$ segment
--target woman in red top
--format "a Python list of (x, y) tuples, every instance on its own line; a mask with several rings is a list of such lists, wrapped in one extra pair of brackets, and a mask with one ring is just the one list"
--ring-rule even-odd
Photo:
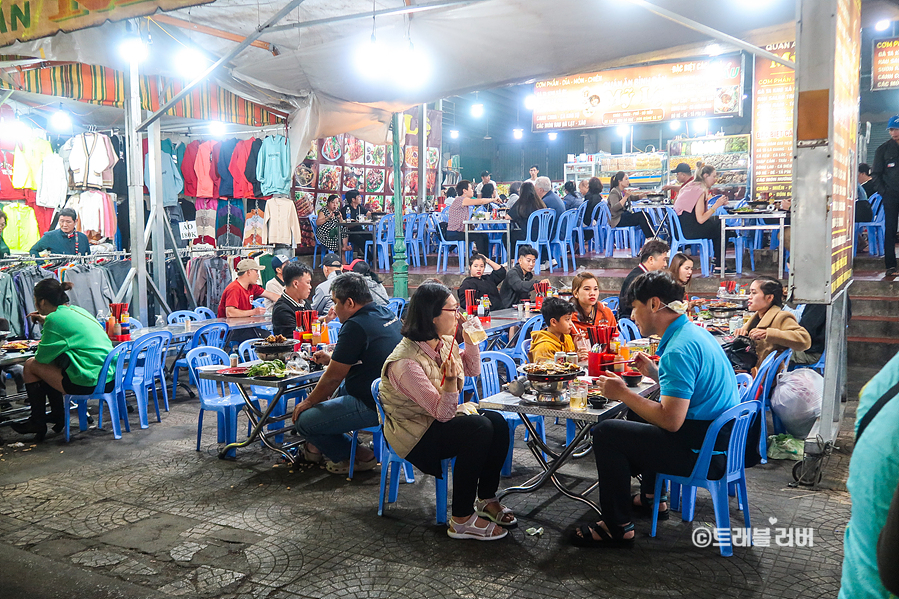
[(599, 290), (597, 278), (591, 273), (585, 272), (577, 274), (572, 281), (572, 303), (577, 311), (573, 323), (580, 328), (599, 325), (617, 326), (617, 321), (610, 308), (598, 300)]

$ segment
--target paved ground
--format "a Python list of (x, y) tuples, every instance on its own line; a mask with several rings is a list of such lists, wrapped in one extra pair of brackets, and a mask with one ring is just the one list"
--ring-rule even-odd
[[(677, 515), (660, 525), (660, 536), (649, 539), (649, 521), (637, 521), (638, 543), (632, 551), (582, 550), (566, 545), (563, 536), (569, 524), (592, 516), (581, 505), (545, 490), (532, 495), (511, 497), (508, 502), (522, 522), (507, 539), (494, 543), (452, 541), (434, 521), (434, 479), (419, 473), (414, 484), (401, 484), (398, 502), (377, 517), (378, 469), (350, 481), (315, 467), (289, 469), (257, 446), (240, 451), (236, 463), (216, 459), (215, 418), (206, 418), (202, 452), (195, 451), (197, 404), (185, 395), (179, 396), (161, 422), (140, 431), (132, 414), (132, 432), (116, 442), (110, 432), (93, 429), (77, 435), (69, 445), (58, 436), (39, 445), (14, 446), (21, 439), (4, 427), (7, 444), (0, 449), (0, 595), (6, 599), (56, 597), (140, 597), (161, 596), (258, 598), (331, 597), (672, 597), (835, 597), (839, 586), (843, 532), (851, 509), (845, 483), (851, 440), (845, 433), (825, 473), (822, 491), (789, 488), (791, 462), (772, 462), (749, 471), (750, 512), (755, 527), (812, 527), (814, 544), (812, 548), (779, 547), (773, 537), (769, 547), (736, 548), (733, 558), (721, 558), (715, 548), (696, 548), (691, 541), (694, 528), (714, 526), (710, 498), (700, 491), (694, 523), (683, 523)], [(537, 471), (518, 432), (513, 475), (504, 485), (521, 481)], [(585, 483), (596, 477), (591, 457), (569, 470)], [(851, 396), (874, 372), (853, 370)], [(550, 438), (564, 439), (564, 426), (548, 426)], [(544, 527), (543, 536), (527, 536), (528, 527)], [(743, 519), (732, 501), (731, 519)]]

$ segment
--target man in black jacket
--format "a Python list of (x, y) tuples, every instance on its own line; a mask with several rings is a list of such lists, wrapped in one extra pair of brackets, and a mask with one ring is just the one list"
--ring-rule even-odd
[(658, 239), (651, 239), (644, 244), (639, 253), (640, 262), (624, 279), (619, 297), (618, 319), (625, 318), (631, 319), (632, 307), (628, 295), (628, 290), (635, 279), (642, 274), (652, 271), (667, 268), (670, 248), (668, 244)]
[[(538, 254), (537, 250), (527, 244), (518, 249), (518, 262), (507, 274), (500, 291), (500, 295), (503, 307), (508, 308), (530, 298), (531, 292), (538, 281), (534, 280), (533, 271), (535, 267)], [(550, 284), (549, 279), (544, 279), (540, 282)]]
[(294, 262), (289, 262), (282, 267), (282, 274), (284, 285), (284, 290), (272, 309), (272, 327), (274, 335), (281, 335), (289, 339), (293, 338), (293, 333), (296, 327), (296, 311), (311, 310), (311, 305), (308, 300), (311, 290), (311, 271), (305, 264)]
[(890, 138), (876, 149), (872, 172), (877, 189), (881, 196), (885, 219), (885, 267), (887, 276), (894, 276), (898, 273), (895, 249), (897, 228), (899, 224), (899, 115), (889, 118), (888, 127)]

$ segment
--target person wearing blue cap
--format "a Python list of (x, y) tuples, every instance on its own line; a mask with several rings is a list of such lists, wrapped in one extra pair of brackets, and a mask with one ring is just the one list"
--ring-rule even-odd
[(885, 258), (886, 276), (894, 276), (898, 274), (895, 248), (897, 228), (899, 228), (899, 115), (889, 118), (887, 129), (891, 138), (877, 148), (872, 166), (872, 173), (877, 190), (881, 196), (885, 219)]

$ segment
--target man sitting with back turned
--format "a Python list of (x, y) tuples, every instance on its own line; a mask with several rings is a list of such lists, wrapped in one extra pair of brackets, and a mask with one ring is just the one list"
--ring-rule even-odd
[(293, 333), (296, 327), (296, 311), (311, 310), (311, 306), (308, 300), (311, 289), (311, 271), (305, 264), (294, 262), (288, 262), (282, 268), (282, 278), (284, 289), (280, 297), (274, 304), (272, 312), (272, 328), (274, 335), (281, 335), (289, 339), (293, 338)]
[[(371, 383), (380, 376), (385, 361), (402, 339), (400, 322), (392, 311), (374, 303), (367, 284), (360, 274), (349, 272), (336, 277), (330, 286), (336, 314), (342, 324), (333, 354), (318, 350), (312, 359), (328, 367), (310, 395), (296, 406), (293, 416), (297, 432), (307, 439), (303, 454), (307, 461), (316, 462), (326, 458), (326, 470), (336, 474), (348, 474), (351, 439), (347, 432), (378, 425), (379, 419), (374, 400), (371, 394)], [(357, 449), (355, 469), (361, 471), (376, 467), (377, 461), (371, 449), (361, 446)], [(338, 397), (328, 399), (339, 388)]]
[(618, 319), (625, 318), (631, 319), (631, 306), (628, 294), (628, 290), (635, 279), (644, 273), (667, 268), (668, 263), (669, 247), (667, 243), (657, 239), (653, 239), (646, 242), (638, 255), (640, 262), (624, 279), (619, 297)]
[[(630, 389), (617, 377), (598, 377), (598, 386), (602, 395), (614, 401), (621, 401), (645, 422), (605, 420), (593, 428), (593, 444), (598, 474), (602, 521), (579, 525), (570, 537), (574, 545), (592, 547), (616, 547), (633, 545), (635, 536), (632, 513), (651, 514), (657, 472), (686, 477), (692, 472), (709, 426), (718, 416), (739, 403), (735, 374), (726, 355), (710, 332), (691, 323), (685, 314), (684, 288), (665, 270), (643, 274), (635, 280), (629, 291), (634, 318), (643, 336), (661, 335), (657, 353), (661, 358), (658, 366), (643, 352), (636, 353), (635, 365), (642, 374), (657, 381), (660, 386), (660, 402), (647, 399)], [(720, 478), (726, 470), (726, 455), (712, 455), (709, 471), (709, 478)], [(642, 474), (641, 493), (631, 496), (631, 478), (632, 474)], [(723, 428), (714, 447), (716, 451), (726, 450), (729, 439)], [(659, 519), (668, 519), (667, 497), (662, 496), (659, 505)]]

